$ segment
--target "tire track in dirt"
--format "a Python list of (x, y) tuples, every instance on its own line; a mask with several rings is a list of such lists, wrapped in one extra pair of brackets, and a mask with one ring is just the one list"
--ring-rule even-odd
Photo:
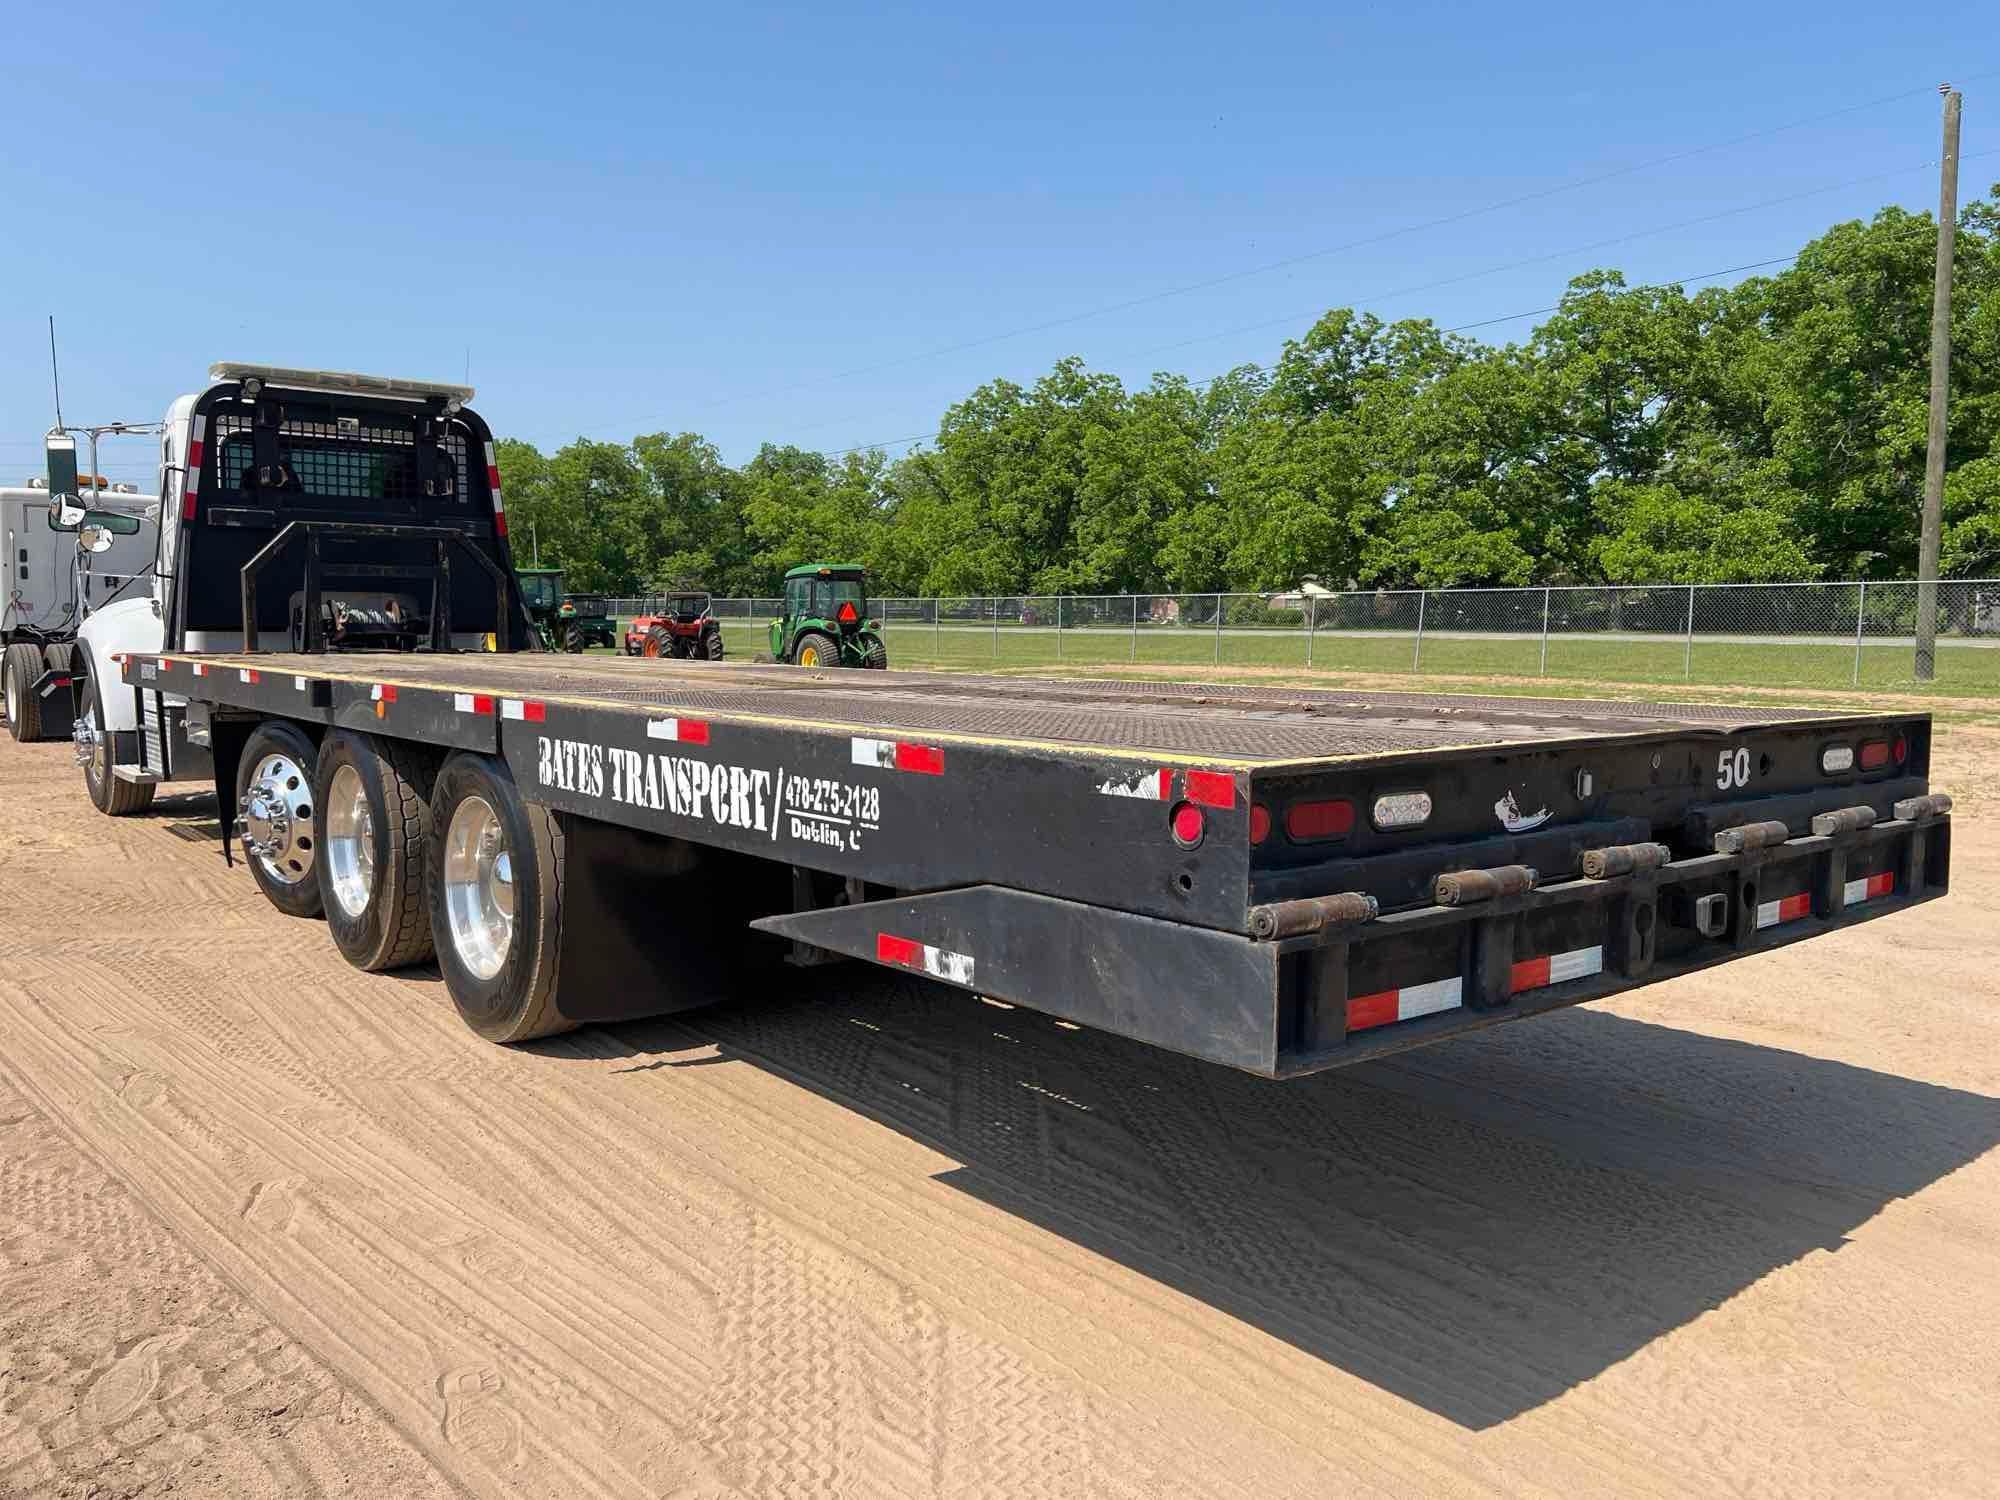
[[(1993, 1384), (2000, 1307), (1978, 1250), (2000, 1226), (1992, 1160), (2000, 1109), (1974, 1092), (1645, 1024), (1597, 1007), (1347, 1074), (1280, 1088), (899, 980), (834, 973), (680, 1020), (595, 1029), (509, 1053), (465, 1035), (434, 977), (362, 977), (342, 965), (317, 925), (280, 918), (168, 818), (107, 826), (26, 756), (0, 743), (0, 841), (30, 820), (35, 847), (0, 861), (0, 909), (26, 914), (0, 931), (0, 1056), (192, 1246), (394, 1421), (434, 1464), (476, 1493), (1239, 1495), (1818, 1492), (1972, 1493), (2000, 1456), (1974, 1395)], [(1831, 1025), (1832, 1046), (1918, 1070), (1937, 1049), (1951, 1000), (1926, 997), (1927, 1041), (1895, 1040), (1866, 1009), (1773, 999), (1785, 976), (1841, 967), (1852, 939), (1945, 953), (1960, 898), (1768, 961), (1750, 1018)], [(1618, 1008), (1735, 1017), (1738, 985), (1700, 980), (1643, 992)], [(109, 1411), (180, 1356), (140, 1332), (99, 1401)], [(1994, 877), (1992, 851), (1961, 825), (1961, 890)], [(48, 906), (48, 890), (118, 916), (81, 923)], [(1992, 1056), (1972, 1045), (1949, 1062), (1982, 1078)], [(1842, 1368), (1842, 1338), (1869, 1362)]]

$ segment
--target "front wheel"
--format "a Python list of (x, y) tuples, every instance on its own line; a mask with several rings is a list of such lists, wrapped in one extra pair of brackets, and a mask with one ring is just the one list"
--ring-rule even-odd
[(275, 907), (289, 915), (309, 918), (321, 915), (324, 908), (316, 867), (319, 856), (320, 826), (312, 775), (318, 752), (303, 731), (286, 721), (260, 723), (243, 748), (236, 777), (238, 838), (255, 882)]
[(460, 752), (445, 762), (432, 795), (428, 876), (431, 931), (441, 971), (460, 1018), (480, 1036), (497, 1043), (514, 1043), (567, 1030), (573, 1025), (557, 1009), (556, 980), (561, 934), (564, 836), (553, 812), (522, 799), (504, 762), (488, 756)]
[(806, 631), (800, 633), (794, 646), (793, 659), (797, 665), (810, 668), (837, 666), (840, 659), (837, 645), (832, 638), (818, 631)]
[(320, 749), (314, 781), (323, 835), (317, 871), (330, 934), (344, 958), (362, 970), (378, 971), (407, 966), (432, 956), (427, 881), (431, 821), (429, 799), (436, 770), (435, 761), (414, 746), (342, 729), (331, 732)]
[(115, 740), (106, 723), (97, 675), (87, 675), (80, 720), (73, 730), (77, 752), (83, 768), (87, 792), (93, 805), (106, 816), (130, 816), (149, 808), (155, 796), (155, 783), (121, 780), (116, 774)]

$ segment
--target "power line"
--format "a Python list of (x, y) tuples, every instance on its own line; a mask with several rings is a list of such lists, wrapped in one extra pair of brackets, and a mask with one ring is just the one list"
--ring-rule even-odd
[[(1669, 154), (1597, 174), (1396, 227), (1323, 248), (996, 333), (844, 370), (811, 380), (718, 398), (694, 409), (704, 411), (739, 401), (795, 392), (906, 364), (961, 352), (1210, 289), (1413, 234), (1446, 227), (1489, 214), (1581, 190), (1627, 176), (1730, 149), (1832, 119), (1930, 93), (1934, 85), (1925, 85)], [(1992, 75), (1975, 73), (1967, 81)]]
[[(1796, 260), (1800, 251), (1725, 268), (1619, 289), (1629, 294), (1685, 285), (1785, 264)], [(1543, 315), (1560, 310), (1560, 303), (1536, 309), (1486, 318), (1442, 328), (1438, 332), (1459, 332)], [(822, 456), (834, 458), (918, 442), (935, 435), (934, 431), (837, 450), (825, 451)], [(1198, 388), (1212, 385), (1235, 373), (1238, 367), (1192, 381), (1189, 385)]]

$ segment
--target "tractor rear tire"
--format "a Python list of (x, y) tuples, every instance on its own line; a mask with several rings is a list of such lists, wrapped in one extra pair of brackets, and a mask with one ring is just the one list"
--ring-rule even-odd
[(363, 971), (386, 971), (427, 960), (433, 953), (427, 884), (430, 854), (430, 796), (438, 767), (435, 758), (415, 745), (336, 728), (321, 746), (314, 782), (323, 845), (316, 863), (330, 936), (345, 959)]
[(703, 643), (706, 657), (709, 661), (718, 662), (724, 660), (725, 646), (719, 626), (711, 626), (706, 633)]
[(883, 670), (888, 667), (888, 657), (885, 644), (879, 636), (871, 639), (865, 649), (862, 665), (865, 669)]
[(802, 631), (793, 644), (792, 657), (794, 664), (817, 669), (840, 666), (839, 645), (829, 636), (819, 631)]
[(521, 797), (504, 760), (460, 751), (449, 758), (438, 775), (432, 798), (428, 876), (431, 930), (440, 969), (459, 1017), (479, 1036), (496, 1043), (517, 1043), (573, 1029), (557, 1007), (557, 975), (563, 916), (564, 835), (558, 815)]
[(83, 766), (87, 792), (93, 804), (103, 814), (114, 817), (130, 816), (149, 809), (155, 796), (156, 783), (126, 781), (116, 775), (115, 737), (107, 728), (97, 674), (87, 675), (81, 711), (92, 723), (95, 735), (95, 748), (92, 756)]
[(4, 700), (9, 731), (17, 742), (32, 742), (44, 738), (40, 700), (33, 691), (34, 683), (43, 675), (45, 664), (42, 649), (30, 644), (22, 643), (8, 647), (0, 661), (0, 691), (4, 691)]
[(585, 643), (583, 634), (580, 628), (572, 624), (564, 627), (561, 636), (561, 649), (568, 654), (580, 654), (585, 650)]

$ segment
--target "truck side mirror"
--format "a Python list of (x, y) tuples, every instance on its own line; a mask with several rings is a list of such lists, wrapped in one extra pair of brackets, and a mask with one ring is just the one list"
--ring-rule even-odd
[(93, 524), (80, 526), (78, 530), (78, 546), (80, 551), (92, 554), (103, 553), (112, 547), (115, 539), (113, 531), (108, 526)]
[(52, 432), (46, 435), (45, 446), (48, 490), (57, 507), (56, 524), (60, 529), (73, 530), (83, 521), (85, 510), (78, 497), (79, 483), (75, 440), (60, 432)]

